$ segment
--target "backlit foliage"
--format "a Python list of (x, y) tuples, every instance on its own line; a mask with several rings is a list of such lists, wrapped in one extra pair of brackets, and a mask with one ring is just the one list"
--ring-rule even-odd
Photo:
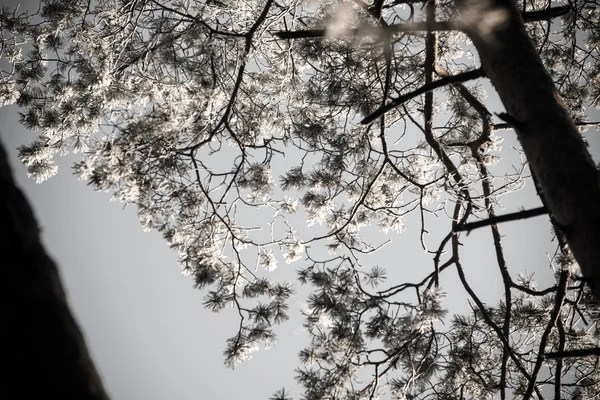
[[(524, 396), (588, 399), (600, 397), (600, 378), (595, 358), (544, 360), (544, 352), (598, 346), (598, 311), (563, 245), (561, 257), (554, 261), (557, 285), (536, 290), (531, 276), (509, 274), (497, 226), (492, 227), (499, 283), (506, 291), (495, 305), (483, 304), (466, 278), (461, 265), (457, 227), (469, 220), (493, 217), (501, 196), (517, 191), (529, 178), (525, 164), (510, 169), (498, 130), (510, 128), (486, 108), (483, 80), (445, 86), (433, 95), (415, 96), (367, 126), (359, 122), (386, 103), (425, 86), (433, 73), (435, 80), (477, 68), (477, 60), (465, 36), (456, 30), (437, 33), (434, 67), (427, 67), (427, 32), (417, 30), (385, 35), (375, 28), (425, 21), (424, 1), (384, 1), (208, 0), (45, 0), (34, 11), (0, 10), (2, 70), (0, 74), (0, 101), (20, 106), (22, 124), (40, 134), (34, 142), (20, 149), (21, 159), (38, 183), (57, 173), (54, 157), (69, 152), (82, 154), (73, 171), (94, 188), (136, 207), (144, 229), (160, 231), (179, 255), (180, 266), (206, 294), (204, 305), (214, 312), (234, 307), (240, 320), (239, 329), (227, 342), (224, 361), (231, 366), (250, 357), (253, 352), (276, 341), (274, 326), (288, 319), (289, 300), (294, 291), (291, 283), (277, 281), (277, 269), (291, 262), (298, 268), (298, 281), (311, 287), (304, 324), (311, 341), (301, 353), (297, 378), (307, 399), (486, 399)], [(577, 0), (558, 19), (528, 22), (528, 29), (574, 118), (585, 129), (588, 107), (598, 107), (600, 96), (600, 4)], [(432, 262), (418, 267), (423, 276), (416, 282), (387, 280), (385, 269), (361, 261), (397, 235), (418, 235)], [(465, 290), (469, 294), (470, 313), (452, 316), (444, 305), (444, 292)], [(276, 32), (329, 27), (323, 36), (286, 40), (276, 37)], [(453, 1), (430, 3), (439, 22), (458, 19)], [(438, 287), (441, 274), (457, 270), (463, 288)], [(550, 2), (530, 1), (518, 4), (524, 13), (545, 10)], [(442, 228), (439, 242), (426, 241), (427, 231)], [(421, 226), (405, 224), (408, 213), (420, 215)], [(349, 29), (370, 28), (370, 33), (346, 38)], [(289, 398), (282, 389), (273, 398)]]

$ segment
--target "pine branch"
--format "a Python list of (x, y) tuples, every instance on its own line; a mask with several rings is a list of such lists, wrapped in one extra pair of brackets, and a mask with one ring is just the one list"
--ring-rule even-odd
[[(575, 125), (579, 127), (583, 127), (587, 126), (594, 127), (600, 127), (600, 121), (596, 121), (586, 122), (578, 121), (580, 122), (575, 122)], [(496, 123), (498, 124), (493, 124), (492, 130), (504, 130), (513, 129), (512, 125), (508, 123)]]
[(546, 353), (545, 356), (546, 359), (559, 359), (579, 357), (600, 356), (600, 348), (589, 348), (587, 349), (580, 349)]
[[(443, 31), (456, 30), (457, 28), (453, 22), (445, 21), (432, 23), (428, 28), (428, 24), (424, 22), (409, 23), (384, 26), (369, 26), (356, 29), (350, 29), (342, 30), (334, 35), (336, 37), (343, 37), (388, 36), (398, 33), (402, 33), (432, 31)], [(272, 33), (276, 36), (281, 39), (312, 38), (327, 36), (327, 29), (312, 29), (293, 31), (279, 31)]]
[(416, 90), (399, 97), (386, 105), (379, 108), (371, 114), (364, 118), (361, 122), (361, 124), (369, 124), (390, 110), (417, 96), (427, 93), (435, 89), (451, 84), (459, 82), (463, 82), (474, 79), (480, 78), (485, 76), (485, 73), (482, 68), (479, 68), (474, 70), (468, 71), (451, 76), (442, 78), (434, 82), (422, 86)]
[(512, 116), (506, 113), (502, 112), (503, 113), (496, 113), (496, 116), (502, 120), (510, 127), (514, 129), (520, 130), (524, 130), (526, 128), (526, 124), (523, 122), (518, 120)]
[(567, 14), (571, 9), (571, 5), (565, 5), (563, 6), (549, 8), (542, 10), (525, 12), (522, 15), (525, 22), (532, 22), (546, 20), (550, 20), (557, 17)]
[[(563, 370), (564, 364), (562, 358), (559, 358), (556, 363), (555, 374), (554, 390), (555, 394), (555, 399), (561, 399), (561, 393), (563, 374)], [(559, 336), (559, 351), (564, 353), (565, 343), (565, 329), (562, 320), (562, 318), (558, 318), (557, 323), (557, 328)]]
[(499, 223), (529, 218), (549, 213), (545, 207), (539, 207), (533, 209), (520, 211), (518, 212), (503, 215), (492, 218), (485, 219), (480, 221), (459, 225), (453, 230), (456, 232), (467, 231), (468, 234), (472, 230), (486, 226)]
[(548, 340), (553, 329), (556, 325), (561, 313), (568, 289), (568, 284), (571, 276), (571, 272), (569, 268), (562, 270), (555, 299), (555, 304), (551, 314), (550, 320), (540, 340), (538, 355), (527, 389), (523, 397), (524, 400), (529, 400), (532, 396), (536, 385), (536, 381), (540, 370), (543, 364), (544, 358), (543, 353), (548, 343)]
[[(412, 33), (428, 31), (438, 31), (461, 30), (460, 23), (453, 21), (437, 21), (429, 24), (425, 22), (406, 23), (384, 26), (374, 26), (343, 30), (332, 36), (339, 37), (387, 36), (399, 33)], [(533, 22), (543, 20), (548, 20), (565, 14), (569, 12), (571, 7), (567, 5), (538, 11), (525, 12), (522, 15), (525, 22)], [(320, 28), (318, 29), (312, 29), (292, 31), (278, 31), (272, 33), (280, 39), (314, 38), (321, 37), (327, 36), (327, 29)]]

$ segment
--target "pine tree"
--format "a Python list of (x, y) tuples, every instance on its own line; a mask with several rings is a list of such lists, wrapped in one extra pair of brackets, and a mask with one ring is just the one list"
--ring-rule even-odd
[[(595, 125), (588, 117), (600, 98), (600, 7), (594, 2), (576, 0), (563, 5), (532, 1), (489, 0), (324, 1), (316, 4), (298, 1), (110, 1), (50, 0), (33, 13), (3, 9), (0, 15), (2, 56), (7, 66), (0, 77), (0, 94), (4, 104), (17, 103), (25, 126), (41, 133), (37, 140), (19, 150), (31, 176), (41, 182), (58, 172), (52, 158), (66, 152), (82, 153), (74, 173), (95, 189), (113, 193), (114, 198), (137, 207), (144, 229), (157, 229), (178, 253), (182, 271), (194, 277), (196, 287), (208, 290), (204, 305), (215, 312), (233, 306), (240, 319), (239, 331), (226, 341), (225, 363), (232, 366), (276, 340), (274, 326), (288, 319), (288, 304), (295, 288), (271, 275), (281, 261), (299, 264), (298, 282), (312, 286), (304, 321), (311, 343), (301, 352), (298, 378), (307, 399), (404, 398), (475, 399), (525, 397), (594, 398), (600, 395), (600, 383), (595, 358), (580, 355), (596, 355), (599, 284), (600, 188), (598, 170), (579, 132)], [(509, 271), (499, 223), (547, 213), (559, 246), (552, 260), (556, 284), (538, 291), (531, 276)], [(461, 236), (484, 226), (491, 230), (499, 283), (505, 294), (495, 305), (484, 304), (465, 274), (461, 259)], [(368, 266), (366, 259), (404, 229), (419, 236), (424, 251), (431, 256), (418, 281), (387, 281), (384, 268)], [(442, 293), (463, 290), (440, 285), (448, 271), (456, 271), (470, 302), (471, 312), (449, 317)], [(538, 208), (498, 215), (501, 200), (526, 184), (534, 184), (540, 200)], [(525, 156), (512, 173), (507, 149), (501, 149), (502, 130), (515, 130)], [(487, 80), (493, 85), (505, 109), (485, 100)], [(417, 214), (421, 226), (406, 226), (411, 214)], [(287, 398), (282, 389), (273, 398)], [(432, 221), (445, 216), (447, 224)], [(439, 234), (426, 237), (435, 228)]]

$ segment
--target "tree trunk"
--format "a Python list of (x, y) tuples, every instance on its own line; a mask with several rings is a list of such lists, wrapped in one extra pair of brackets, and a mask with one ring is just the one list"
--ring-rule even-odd
[(599, 173), (549, 74), (544, 67), (533, 43), (526, 32), (521, 14), (512, 0), (458, 0), (466, 32), (477, 50), (484, 70), (497, 91), (508, 113), (505, 120), (513, 125), (528, 161), (531, 170), (538, 182), (538, 189), (543, 193), (553, 222), (566, 236), (569, 246), (594, 294), (596, 300), (600, 302), (600, 186)]
[(82, 334), (70, 312), (55, 264), (47, 255), (41, 243), (38, 227), (31, 208), (23, 194), (15, 185), (5, 152), (0, 143), (0, 268), (2, 289), (2, 300), (0, 358), (0, 398), (13, 400), (41, 398), (54, 399), (108, 399), (98, 374), (88, 353)]

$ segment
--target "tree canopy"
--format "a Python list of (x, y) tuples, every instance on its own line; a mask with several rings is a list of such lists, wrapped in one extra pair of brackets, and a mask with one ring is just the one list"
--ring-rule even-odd
[[(289, 300), (296, 288), (277, 279), (276, 267), (284, 261), (298, 267), (298, 282), (311, 286), (304, 324), (311, 341), (301, 353), (297, 378), (307, 399), (402, 398), (476, 399), (521, 397), (594, 398), (600, 395), (600, 377), (592, 349), (598, 345), (597, 320), (596, 249), (590, 245), (600, 233), (598, 171), (578, 132), (598, 124), (588, 118), (600, 99), (600, 8), (598, 2), (487, 1), (351, 0), (312, 2), (298, 1), (45, 0), (33, 11), (2, 9), (0, 100), (21, 107), (21, 122), (40, 136), (19, 153), (31, 176), (40, 183), (58, 172), (52, 158), (70, 152), (82, 154), (74, 173), (93, 187), (137, 208), (144, 229), (158, 229), (179, 255), (179, 265), (206, 294), (204, 306), (216, 312), (233, 306), (241, 323), (225, 346), (225, 363), (232, 366), (276, 340), (276, 325), (288, 319)], [(556, 284), (538, 290), (531, 276), (511, 272), (502, 243), (501, 222), (548, 213), (558, 244), (552, 260)], [(491, 229), (498, 282), (505, 293), (495, 304), (484, 304), (461, 264), (461, 236), (482, 226)], [(385, 269), (365, 261), (406, 228), (404, 235), (417, 235), (431, 263), (418, 266), (418, 280), (387, 281)], [(540, 207), (500, 216), (501, 200), (527, 184), (537, 187)], [(469, 313), (449, 315), (443, 292), (467, 292), (471, 308)], [(501, 147), (503, 130), (516, 129), (525, 154), (517, 160)], [(462, 288), (440, 286), (449, 270), (457, 272)], [(489, 77), (504, 105), (485, 99), (495, 91), (486, 81)], [(410, 214), (419, 222), (407, 227)]]

